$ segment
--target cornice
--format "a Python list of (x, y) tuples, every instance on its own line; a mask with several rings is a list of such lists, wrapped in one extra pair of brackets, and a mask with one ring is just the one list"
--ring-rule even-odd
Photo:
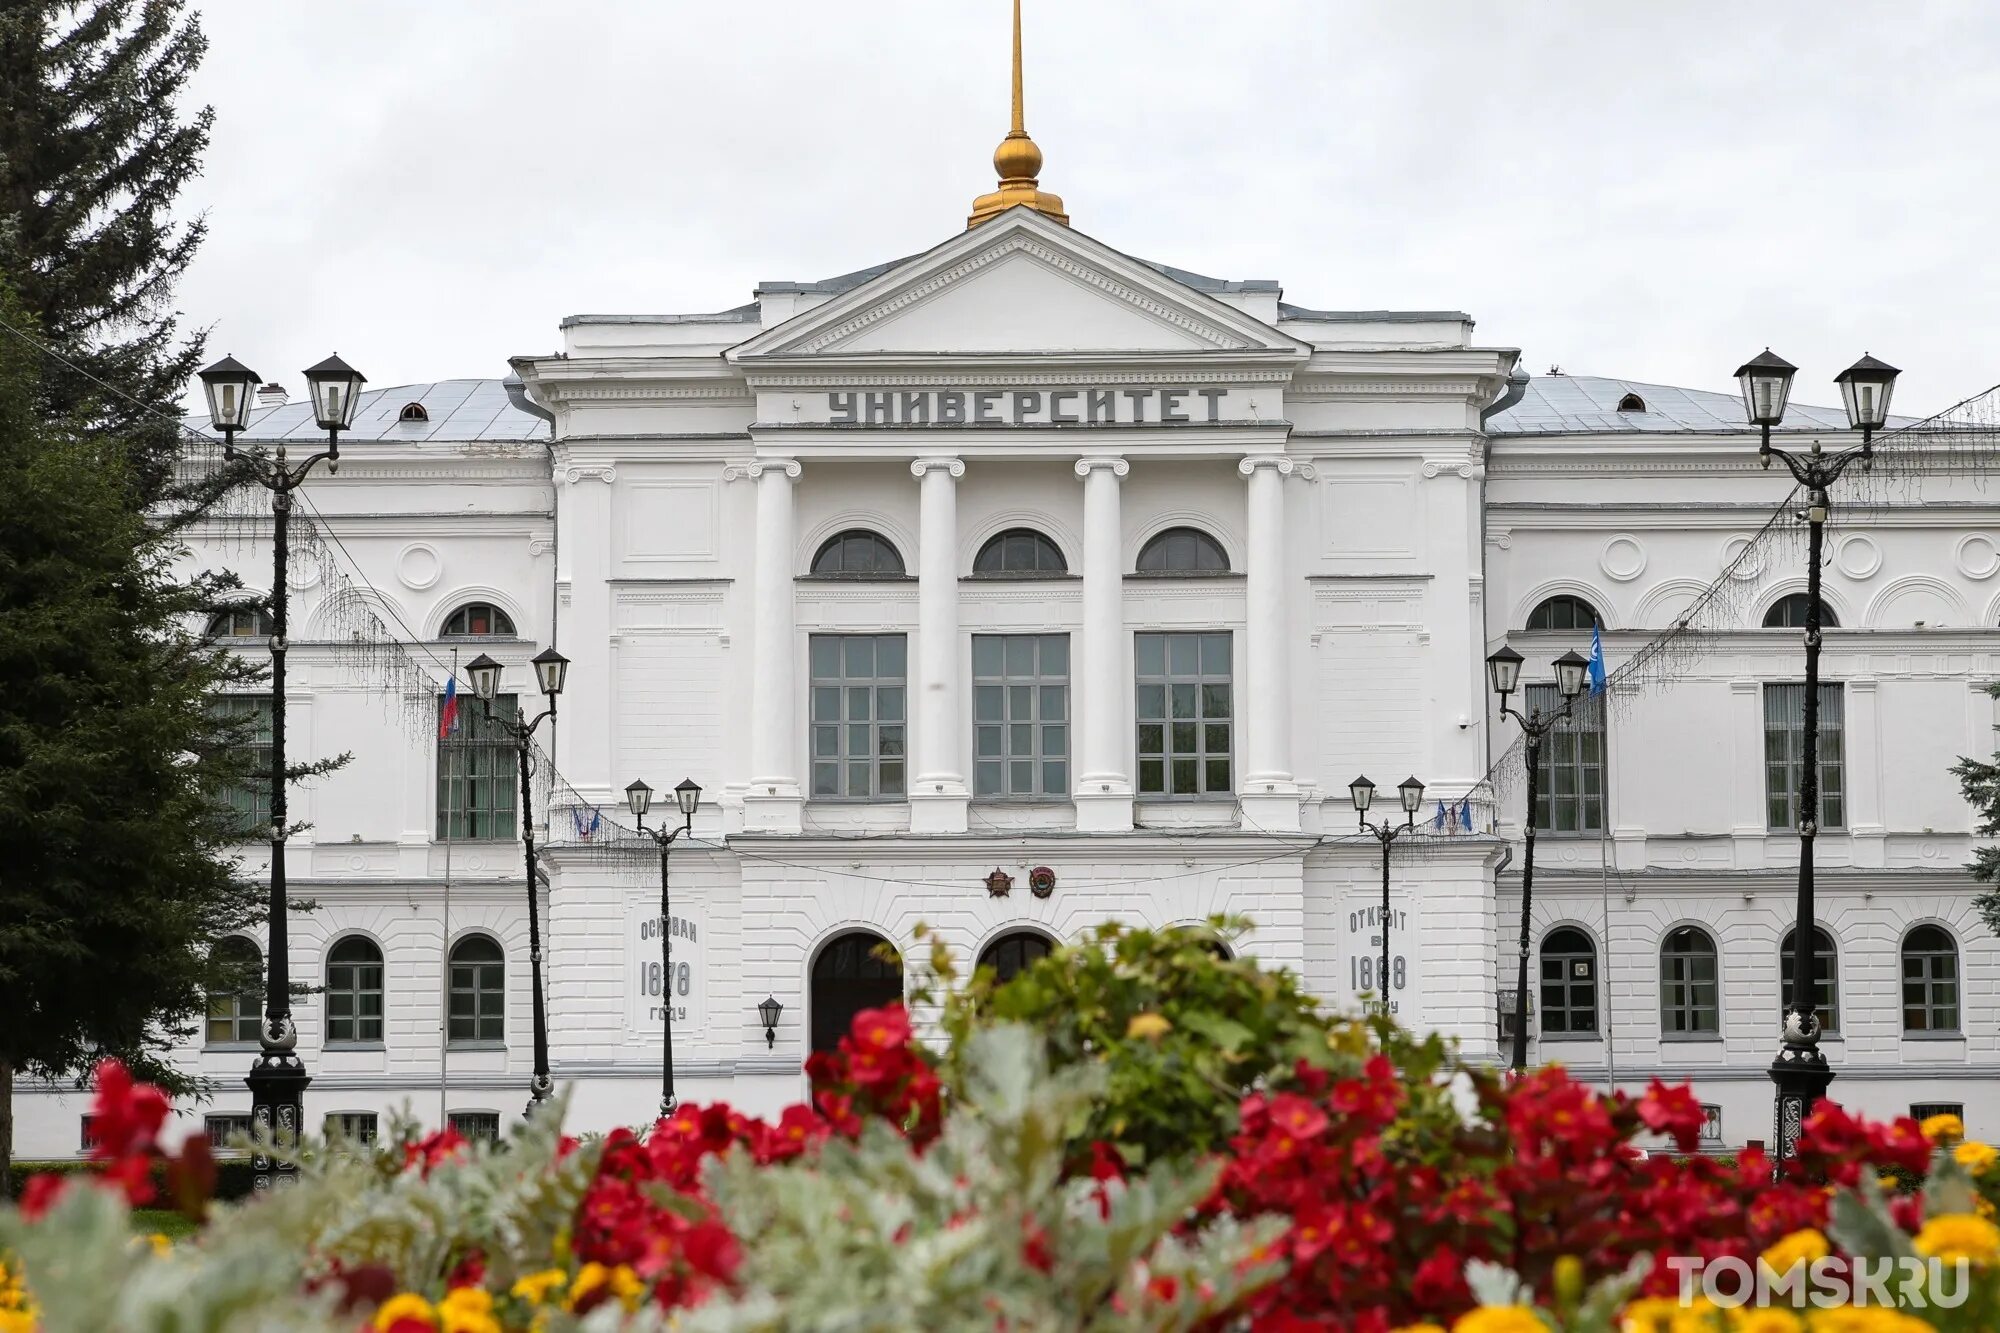
[[(1757, 526), (1771, 513), (1776, 503), (1643, 505), (1635, 502), (1564, 505), (1538, 502), (1488, 501), (1488, 524), (1503, 524), (1513, 540), (1530, 531), (1592, 531), (1628, 527), (1644, 531), (1731, 530)], [(2000, 503), (1984, 503), (1959, 509), (1944, 505), (1911, 506), (1888, 510), (1870, 509), (1865, 518), (1843, 516), (1836, 501), (1832, 528), (1849, 533), (1887, 529), (1931, 529), (1956, 530), (1967, 524), (2000, 525)]]
[[(1051, 366), (1068, 354), (1035, 355), (1023, 368), (952, 371), (907, 369), (879, 362), (850, 362), (846, 369), (826, 358), (813, 358), (810, 369), (744, 368), (751, 388), (765, 390), (864, 387), (882, 389), (906, 387), (996, 385), (1008, 386), (1053, 385), (1183, 383), (1192, 378), (1216, 384), (1286, 383), (1291, 377), (1291, 369), (1249, 366), (1227, 369), (1212, 366), (1205, 356), (1193, 364), (1136, 365), (1128, 369), (1104, 367), (1105, 357), (1078, 358), (1078, 368)], [(940, 354), (970, 367), (991, 366), (1007, 357)]]

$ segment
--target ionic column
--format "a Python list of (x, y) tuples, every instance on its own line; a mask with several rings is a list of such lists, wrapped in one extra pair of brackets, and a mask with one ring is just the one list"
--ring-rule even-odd
[(745, 466), (744, 474), (755, 480), (757, 490), (753, 596), (753, 640), (750, 739), (751, 780), (745, 796), (745, 828), (756, 832), (801, 832), (803, 801), (798, 773), (799, 736), (795, 662), (795, 618), (792, 549), (794, 538), (794, 501), (792, 483), (803, 471), (799, 461), (788, 459), (759, 459)]
[(1248, 483), (1245, 678), (1237, 697), (1237, 714), (1243, 725), (1241, 760), (1236, 783), (1246, 831), (1297, 832), (1300, 827), (1300, 800), (1290, 761), (1289, 639), (1286, 604), (1284, 479), (1296, 469), (1293, 459), (1269, 455), (1244, 458), (1238, 466)]
[(1119, 832), (1133, 829), (1133, 788), (1128, 765), (1134, 736), (1129, 721), (1133, 687), (1127, 666), (1129, 639), (1124, 629), (1121, 482), (1130, 465), (1122, 458), (1095, 457), (1078, 460), (1074, 469), (1084, 480), (1084, 525), (1082, 547), (1082, 631), (1072, 667), (1076, 691), (1073, 728), (1077, 741), (1073, 787), (1079, 831)]
[(918, 588), (919, 607), (915, 689), (915, 730), (911, 739), (914, 776), (910, 784), (912, 833), (961, 833), (967, 830), (968, 789), (963, 772), (961, 736), (969, 728), (959, 682), (962, 674), (958, 613), (956, 479), (964, 474), (964, 463), (958, 458), (922, 458), (911, 462), (911, 471), (920, 481)]

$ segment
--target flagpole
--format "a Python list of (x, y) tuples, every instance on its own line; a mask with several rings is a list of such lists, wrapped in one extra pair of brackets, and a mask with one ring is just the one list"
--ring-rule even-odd
[[(444, 885), (442, 910), (441, 961), (441, 998), (439, 1108), (438, 1128), (442, 1131), (448, 1124), (448, 1067), (450, 984), (450, 907), (452, 880), (453, 810), (452, 791), (456, 784), (446, 784)], [(455, 646), (452, 650), (450, 683), (455, 694), (455, 682), (458, 663), (458, 650)], [(444, 753), (441, 745), (438, 762), (443, 763)]]
[(1601, 1006), (1606, 1065), (1606, 1090), (1608, 1095), (1616, 1091), (1614, 1024), (1612, 1019), (1610, 954), (1612, 945), (1609, 884), (1610, 877), (1608, 771), (1609, 689), (1599, 622), (1594, 621), (1591, 668), (1592, 691), (1600, 714), (1599, 721), (1603, 747), (1600, 754), (1600, 827), (1599, 831), (1601, 923), (1603, 942), (1603, 962), (1598, 983), (1603, 998)]

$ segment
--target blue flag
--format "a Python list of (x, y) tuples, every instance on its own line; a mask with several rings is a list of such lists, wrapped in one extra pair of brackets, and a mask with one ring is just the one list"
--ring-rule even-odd
[(1463, 800), (1460, 812), (1460, 820), (1461, 830), (1467, 832), (1473, 831), (1473, 817), (1468, 796)]
[(1601, 628), (1594, 620), (1593, 625), (1592, 650), (1588, 668), (1591, 694), (1596, 695), (1605, 692), (1607, 680), (1605, 659), (1601, 636)]
[(1441, 832), (1446, 826), (1446, 813), (1441, 801), (1437, 802), (1433, 828)]

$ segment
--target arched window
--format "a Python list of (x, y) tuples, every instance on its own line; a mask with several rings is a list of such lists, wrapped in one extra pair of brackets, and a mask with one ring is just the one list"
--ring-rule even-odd
[(1209, 534), (1193, 527), (1175, 527), (1164, 530), (1148, 540), (1139, 553), (1136, 563), (1137, 572), (1147, 574), (1198, 574), (1228, 572), (1228, 558), (1220, 544)]
[(810, 1003), (811, 1046), (814, 1051), (833, 1051), (851, 1026), (854, 1016), (863, 1010), (881, 1007), (904, 998), (903, 968), (899, 958), (890, 962), (876, 956), (874, 950), (888, 942), (875, 932), (857, 931), (838, 937), (824, 946), (812, 967)]
[(421, 402), (414, 401), (404, 404), (399, 413), (399, 422), (427, 422), (430, 418), (427, 410)]
[(517, 636), (515, 624), (506, 612), (493, 604), (485, 602), (472, 602), (459, 607), (445, 620), (441, 637), (491, 637), (512, 638)]
[(1905, 936), (1901, 948), (1904, 1018), (1904, 1032), (1955, 1032), (1959, 1030), (1958, 959), (1954, 938), (1940, 926), (1928, 924), (1916, 927)]
[(335, 943), (327, 955), (325, 992), (326, 1040), (328, 1044), (376, 1043), (383, 1040), (384, 965), (380, 948), (363, 936), (348, 936)]
[(1048, 937), (1037, 931), (1017, 930), (1003, 935), (988, 944), (978, 957), (977, 966), (993, 968), (999, 982), (1007, 982), (1023, 970), (1051, 953), (1054, 946)]
[[(1839, 1032), (1837, 953), (1834, 943), (1826, 931), (1816, 926), (1813, 930), (1813, 1001), (1822, 1029), (1828, 1032)], [(1794, 993), (1794, 957), (1796, 927), (1786, 931), (1780, 948), (1779, 963), (1781, 983), (1781, 1017), (1792, 1006)]]
[(1046, 535), (1031, 529), (1017, 528), (1001, 532), (987, 541), (981, 548), (974, 561), (973, 573), (978, 576), (1044, 576), (1067, 573), (1067, 564), (1059, 548)]
[(894, 546), (880, 534), (866, 529), (849, 529), (836, 534), (821, 545), (812, 562), (811, 573), (817, 576), (881, 577), (905, 575), (906, 571), (902, 558)]
[(1681, 926), (1669, 932), (1661, 946), (1661, 1023), (1663, 1035), (1707, 1035), (1719, 1033), (1719, 991), (1717, 950), (1712, 938), (1697, 926)]
[(255, 942), (243, 936), (229, 936), (218, 942), (211, 955), (211, 962), (228, 973), (227, 981), (209, 993), (205, 1040), (210, 1044), (254, 1043), (260, 1040), (263, 1004), (261, 951)]
[(1596, 1034), (1598, 1030), (1595, 950), (1590, 937), (1574, 927), (1560, 927), (1544, 937), (1541, 947), (1541, 1030), (1543, 1034)]
[(221, 641), (269, 638), (274, 632), (274, 624), (269, 612), (259, 606), (248, 603), (224, 609), (211, 617), (205, 633), (209, 639)]
[[(1777, 599), (1766, 612), (1763, 621), (1763, 628), (1804, 628), (1810, 599), (1807, 593), (1792, 593)], [(1839, 628), (1838, 619), (1822, 599), (1820, 607), (1820, 621), (1822, 628)]]
[(1621, 413), (1643, 413), (1648, 410), (1642, 397), (1634, 393), (1627, 393), (1619, 400), (1616, 410)]
[(1525, 628), (1529, 631), (1591, 631), (1600, 619), (1593, 606), (1579, 597), (1565, 594), (1560, 594), (1546, 599), (1535, 607), (1528, 617)]
[(505, 997), (504, 985), (505, 961), (501, 945), (488, 935), (468, 935), (452, 946), (450, 953), (449, 1039), (451, 1043), (498, 1043), (504, 1041)]

